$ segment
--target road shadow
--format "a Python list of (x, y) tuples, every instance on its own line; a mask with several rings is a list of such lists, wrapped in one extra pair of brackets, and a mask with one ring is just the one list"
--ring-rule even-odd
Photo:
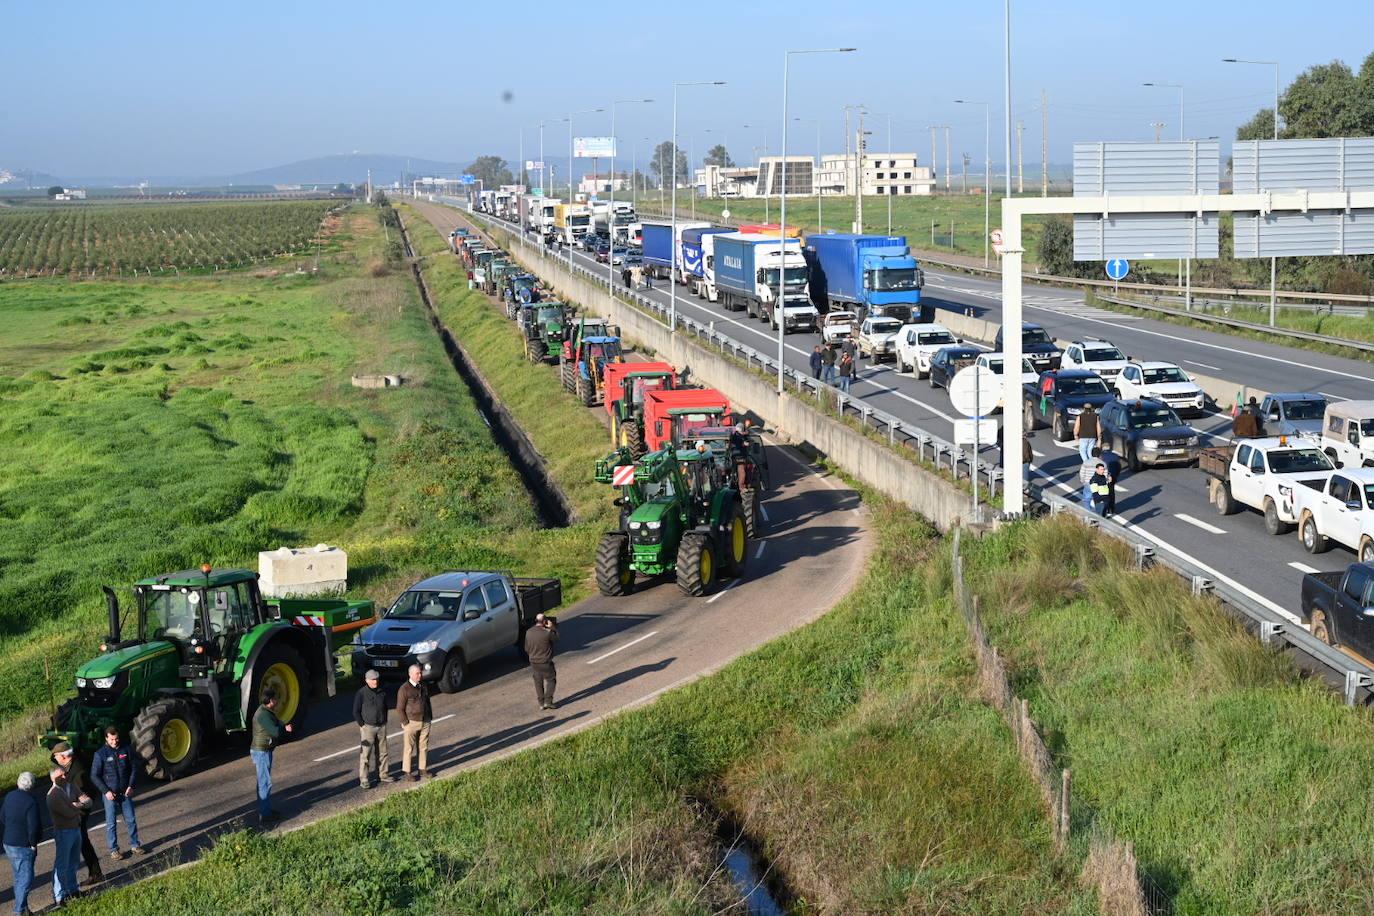
[[(437, 772), (453, 769), (473, 760), (519, 745), (551, 730), (562, 727), (591, 715), (591, 710), (581, 710), (567, 715), (561, 715), (551, 712), (539, 719), (503, 729), (486, 735), (476, 736), (439, 750), (431, 748), (428, 758), (430, 772)], [(534, 702), (532, 684), (530, 690), (531, 704)]]
[(677, 660), (675, 655), (651, 664), (643, 664), (611, 674), (595, 685), (583, 688), (557, 701), (560, 708), (596, 695), (604, 691), (652, 673), (664, 670)]

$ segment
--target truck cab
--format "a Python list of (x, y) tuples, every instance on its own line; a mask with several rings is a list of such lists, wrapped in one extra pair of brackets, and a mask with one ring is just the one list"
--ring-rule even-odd
[(1027, 431), (1050, 425), (1056, 441), (1067, 441), (1072, 435), (1073, 422), (1087, 404), (1091, 404), (1099, 410), (1114, 398), (1105, 381), (1095, 373), (1084, 370), (1056, 370), (1042, 372), (1035, 384), (1024, 386), (1024, 421)]
[(1245, 507), (1259, 511), (1264, 515), (1266, 531), (1273, 536), (1289, 532), (1298, 520), (1295, 494), (1298, 487), (1321, 489), (1335, 470), (1330, 461), (1310, 439), (1269, 436), (1234, 442), (1227, 447), (1203, 449), (1199, 454), (1199, 467), (1209, 478), (1209, 495), (1219, 514), (1230, 515)]
[(454, 571), (428, 577), (407, 588), (376, 623), (360, 631), (353, 647), (353, 671), (376, 669), (386, 680), (404, 680), (412, 663), (421, 666), (423, 680), (436, 683), (443, 693), (454, 693), (463, 686), (469, 666), (506, 648), (519, 647), (536, 614), (551, 615), (561, 602), (561, 585), (557, 579), (524, 579), (493, 571)]
[(1335, 470), (1320, 489), (1301, 488), (1295, 492), (1296, 512), (1298, 517), (1299, 537), (1305, 550), (1313, 554), (1325, 552), (1335, 542), (1356, 551), (1361, 562), (1374, 562), (1374, 467)]
[(1330, 402), (1326, 407), (1322, 430), (1321, 447), (1339, 468), (1374, 467), (1374, 400)]
[(1260, 414), (1265, 433), (1276, 436), (1281, 435), (1292, 436), (1301, 435), (1319, 438), (1322, 432), (1322, 422), (1327, 404), (1326, 396), (1316, 393), (1270, 393), (1262, 401)]

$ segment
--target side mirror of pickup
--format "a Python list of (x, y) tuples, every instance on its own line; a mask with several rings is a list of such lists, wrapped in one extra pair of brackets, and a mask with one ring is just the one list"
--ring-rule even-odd
[(1363, 503), (1358, 499), (1345, 502), (1346, 508), (1357, 511), (1363, 509)]
[(1366, 606), (1361, 609), (1361, 617), (1367, 620), (1374, 620), (1374, 606)]
[(478, 619), (481, 615), (480, 611), (472, 609), (468, 609), (463, 612), (462, 617), (463, 621), (469, 621)]

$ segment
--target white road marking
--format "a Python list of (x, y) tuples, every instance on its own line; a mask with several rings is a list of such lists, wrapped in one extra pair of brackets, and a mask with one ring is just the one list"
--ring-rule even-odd
[(1222, 529), (1183, 513), (1174, 513), (1175, 517), (1184, 522), (1213, 534), (1225, 534), (1226, 532)]
[(633, 646), (657, 634), (658, 631), (652, 631), (627, 643), (586, 662), (589, 665), (597, 663), (609, 657)]
[(764, 554), (767, 542), (765, 541), (760, 541), (759, 545), (754, 557), (756, 560), (760, 558)]
[(726, 586), (717, 593), (707, 600), (707, 603), (713, 603), (720, 598), (727, 592), (741, 581), (739, 578), (733, 580), (730, 584)]
[(1220, 367), (1218, 367), (1189, 360), (1180, 360), (1188, 364), (1215, 371), (1222, 371)]
[(1318, 393), (1330, 399), (1340, 401), (1348, 399), (1338, 396), (1322, 391), (1318, 391)]
[[(351, 753), (358, 753), (359, 748), (355, 746), (339, 751), (328, 754), (318, 758), (314, 758), (312, 762), (321, 762)], [(431, 720), (431, 725), (453, 718), (457, 715), (451, 713)], [(401, 736), (402, 732), (398, 731), (387, 735), (387, 740), (391, 740)]]
[(1319, 570), (1311, 566), (1301, 562), (1296, 561), (1292, 561), (1287, 564), (1300, 572), (1309, 574), (1319, 572)]
[(1040, 458), (1046, 457), (1044, 453), (1032, 449), (1032, 455), (1036, 457), (1042, 457)]

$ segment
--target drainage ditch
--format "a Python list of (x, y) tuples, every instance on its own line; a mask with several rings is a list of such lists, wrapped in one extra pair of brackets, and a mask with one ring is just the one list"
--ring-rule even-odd
[(778, 872), (766, 859), (757, 843), (742, 829), (734, 818), (704, 797), (690, 797), (689, 801), (702, 809), (703, 813), (714, 820), (719, 855), (740, 897), (741, 911), (749, 916), (785, 916), (796, 899), (783, 882)]
[(568, 498), (548, 473), (546, 463), (522, 429), (508, 413), (466, 352), (439, 318), (403, 224), (401, 238), (430, 323), (442, 342), (451, 364), (467, 386), (494, 439), (526, 485), (544, 527), (566, 527), (573, 522), (574, 512)]

